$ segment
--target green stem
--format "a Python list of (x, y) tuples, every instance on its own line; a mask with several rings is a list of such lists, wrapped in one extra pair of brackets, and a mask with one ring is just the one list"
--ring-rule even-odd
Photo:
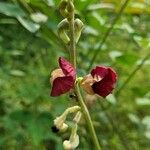
[(73, 9), (71, 13), (70, 11), (70, 18), (68, 19), (69, 23), (70, 33), (70, 57), (71, 61), (75, 68), (76, 68), (76, 55), (75, 40), (74, 25), (74, 11)]
[[(80, 107), (81, 105), (81, 110), (85, 118), (88, 125), (91, 136), (94, 144), (95, 144), (96, 150), (101, 150), (98, 140), (98, 139), (96, 135), (92, 121), (90, 115), (86, 106), (81, 95), (78, 83), (75, 86), (75, 90), (74, 88), (76, 95), (77, 93), (77, 98), (79, 102)], [(68, 22), (69, 20), (70, 36), (70, 47), (71, 61), (75, 68), (76, 68), (76, 54), (75, 41), (74, 26), (74, 10), (72, 10), (69, 15)], [(68, 2), (72, 2), (72, 0), (71, 0)]]
[(93, 142), (95, 145), (96, 150), (101, 150), (101, 148), (97, 137), (95, 131), (91, 118), (88, 110), (86, 106), (82, 97), (78, 83), (75, 85), (75, 89), (77, 96), (80, 107), (81, 105), (81, 110), (84, 116), (88, 126), (92, 140), (93, 140)]
[(120, 9), (120, 10), (117, 15), (113, 21), (111, 25), (106, 32), (103, 37), (101, 42), (100, 43), (99, 47), (96, 49), (94, 54), (90, 62), (89, 66), (87, 70), (90, 70), (94, 62), (98, 56), (98, 55), (101, 50), (101, 49), (106, 41), (111, 32), (114, 27), (116, 23), (119, 19), (127, 5), (130, 0), (126, 0)]

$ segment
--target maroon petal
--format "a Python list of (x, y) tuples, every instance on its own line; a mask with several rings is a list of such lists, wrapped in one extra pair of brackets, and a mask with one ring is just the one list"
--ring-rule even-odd
[(59, 63), (60, 67), (65, 75), (68, 76), (68, 75), (73, 77), (75, 80), (76, 76), (76, 71), (72, 64), (62, 57), (59, 57)]
[(113, 84), (110, 82), (106, 82), (103, 80), (99, 81), (101, 82), (95, 82), (92, 86), (93, 91), (100, 96), (102, 96), (104, 98), (111, 93), (114, 88), (114, 84)]
[(115, 83), (117, 79), (117, 75), (115, 71), (111, 68), (108, 68), (108, 73), (106, 77), (108, 78), (108, 80), (114, 83)]
[(72, 76), (66, 76), (64, 77), (60, 77), (56, 78), (53, 82), (51, 94), (51, 96), (58, 96), (67, 92), (72, 88), (73, 88), (75, 80), (74, 80)]
[(102, 78), (104, 78), (107, 73), (108, 73), (108, 69), (106, 67), (102, 66), (96, 66), (96, 68), (91, 71), (91, 74), (94, 79), (95, 74), (96, 75), (97, 75), (101, 77)]

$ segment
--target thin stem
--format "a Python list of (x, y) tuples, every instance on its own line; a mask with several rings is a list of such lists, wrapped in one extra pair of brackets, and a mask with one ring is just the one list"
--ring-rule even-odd
[(70, 53), (71, 61), (75, 68), (76, 68), (76, 53), (75, 42), (74, 27), (74, 10), (72, 10), (72, 12), (70, 14), (69, 24), (70, 32)]
[[(75, 90), (74, 88), (76, 95), (77, 93), (77, 98), (79, 102), (80, 107), (81, 105), (81, 110), (85, 118), (88, 125), (91, 136), (94, 144), (95, 144), (96, 150), (101, 150), (98, 140), (97, 136), (96, 135), (92, 121), (90, 115), (86, 106), (81, 95), (78, 83), (76, 84), (75, 85)], [(75, 31), (74, 26), (74, 9), (70, 12), (69, 16), (70, 14), (68, 21), (69, 21), (70, 33), (70, 47), (71, 61), (75, 68), (76, 68), (76, 55), (75, 40), (74, 29)], [(72, 1), (73, 0), (68, 1), (71, 3)]]
[(148, 53), (143, 59), (139, 65), (137, 65), (137, 66), (131, 73), (121, 86), (118, 90), (115, 95), (117, 96), (115, 97), (118, 97), (122, 91), (133, 77), (134, 77), (138, 70), (141, 69), (142, 66), (144, 65), (145, 61), (149, 59), (150, 55), (150, 53)]
[(111, 25), (106, 32), (103, 37), (98, 48), (96, 49), (94, 54), (90, 62), (89, 66), (87, 70), (90, 70), (94, 62), (98, 56), (98, 55), (101, 50), (101, 49), (106, 41), (112, 30), (119, 19), (127, 5), (130, 0), (126, 0), (120, 9), (120, 10), (117, 15), (113, 21)]
[(81, 110), (86, 120), (90, 133), (92, 139), (94, 144), (95, 144), (95, 146), (96, 150), (101, 150), (101, 148), (99, 144), (98, 138), (97, 138), (93, 124), (88, 110), (86, 106), (82, 97), (78, 83), (77, 83), (75, 87), (76, 92), (78, 99), (78, 101), (81, 107)]

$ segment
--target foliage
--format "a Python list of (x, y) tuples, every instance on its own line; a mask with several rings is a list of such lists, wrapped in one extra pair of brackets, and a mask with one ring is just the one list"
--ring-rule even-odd
[[(68, 100), (68, 95), (62, 96), (56, 99), (49, 96), (50, 85), (49, 83), (50, 71), (57, 67), (56, 61), (59, 56), (67, 57), (67, 48), (57, 36), (57, 25), (62, 19), (57, 7), (60, 0), (1, 0), (0, 5), (0, 149), (19, 149), (24, 150), (29, 149), (33, 150), (38, 149), (42, 150), (47, 149), (54, 150), (62, 150), (62, 140), (55, 134), (51, 132), (51, 127), (54, 117), (60, 114), (72, 102)], [(150, 146), (149, 142), (150, 136), (150, 116), (148, 116), (150, 103), (150, 72), (149, 68), (150, 62), (149, 57), (150, 37), (149, 33), (150, 29), (149, 22), (150, 2), (147, 0), (141, 2), (144, 6), (136, 11), (130, 9), (136, 1), (130, 3), (114, 27), (98, 55), (98, 59), (94, 60), (94, 65), (103, 64), (114, 67), (118, 73), (119, 80), (116, 90), (113, 95), (108, 96), (106, 100), (99, 98), (93, 105), (89, 107), (93, 120), (97, 120), (94, 124), (103, 149), (106, 150), (110, 149), (119, 150), (129, 149), (136, 150), (148, 150)], [(98, 0), (75, 0), (76, 10), (76, 16), (82, 19), (84, 23), (84, 28), (81, 39), (77, 46), (77, 50), (79, 55), (78, 61), (79, 67), (78, 74), (83, 75), (87, 74), (87, 69), (90, 63), (91, 59), (104, 35), (110, 26), (121, 5), (117, 5), (103, 0), (101, 5)], [(79, 149), (89, 150), (93, 148), (87, 131), (84, 127), (84, 119), (81, 123), (79, 133), (81, 136)], [(132, 72), (133, 74), (125, 86), (121, 88)], [(62, 135), (65, 140), (69, 135)], [(146, 60), (140, 65), (142, 61), (146, 56)], [(135, 10), (138, 5), (134, 5)]]

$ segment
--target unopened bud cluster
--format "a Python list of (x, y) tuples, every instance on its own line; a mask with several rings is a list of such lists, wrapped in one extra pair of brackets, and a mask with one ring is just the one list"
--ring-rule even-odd
[(78, 125), (79, 122), (81, 117), (80, 107), (78, 106), (75, 106), (67, 108), (61, 116), (57, 117), (56, 118), (54, 121), (54, 126), (52, 127), (52, 131), (55, 132), (66, 132), (68, 128), (68, 126), (65, 122), (67, 117), (70, 113), (76, 113), (75, 117), (73, 119), (73, 125), (70, 127), (72, 128), (71, 133), (69, 140), (65, 140), (63, 143), (63, 146), (65, 150), (74, 150), (79, 144), (79, 137), (77, 133)]
[[(58, 34), (59, 36), (65, 44), (69, 44), (70, 40), (68, 33), (69, 35), (69, 22), (71, 18), (71, 16), (74, 10), (74, 5), (72, 1), (73, 0), (61, 0), (59, 7), (60, 12), (61, 14), (65, 19), (62, 20), (58, 25)], [(76, 43), (77, 43), (80, 37), (82, 29), (83, 29), (83, 22), (79, 19), (78, 18), (74, 20), (74, 27), (75, 31), (74, 31), (75, 33), (74, 34)]]

